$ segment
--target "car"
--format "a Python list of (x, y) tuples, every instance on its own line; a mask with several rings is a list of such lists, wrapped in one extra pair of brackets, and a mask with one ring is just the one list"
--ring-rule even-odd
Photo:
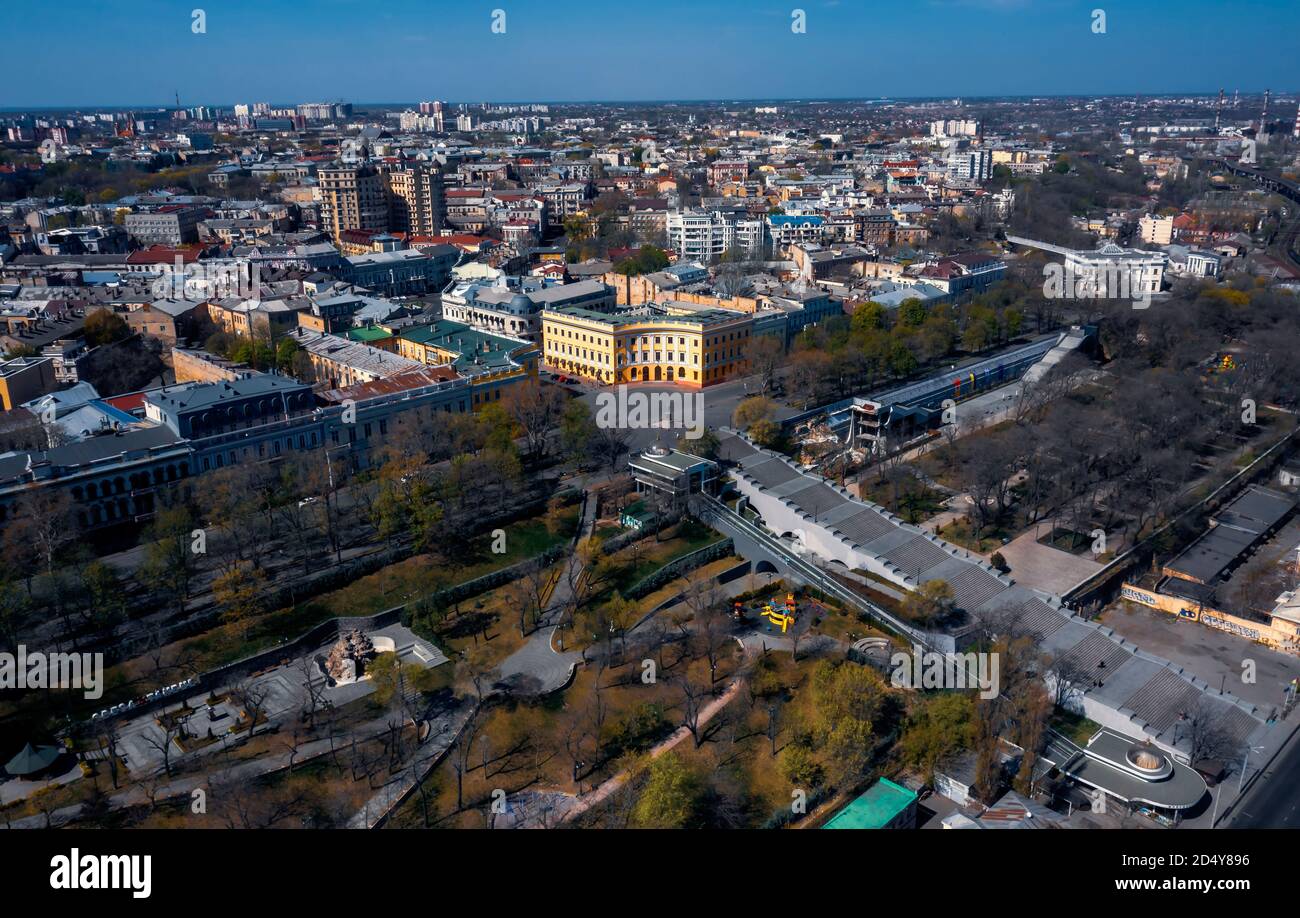
[(319, 498), (315, 496), (310, 496), (300, 500), (297, 507), (301, 508), (318, 502)]

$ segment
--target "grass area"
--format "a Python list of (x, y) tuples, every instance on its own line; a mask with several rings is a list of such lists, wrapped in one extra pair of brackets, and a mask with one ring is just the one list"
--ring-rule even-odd
[(918, 524), (942, 512), (947, 495), (926, 485), (910, 473), (902, 472), (892, 480), (882, 479), (875, 475), (869, 475), (858, 481), (861, 498), (877, 504), (896, 514), (909, 523)]
[[(677, 578), (659, 589), (637, 600), (637, 604), (643, 613), (648, 612), (669, 599), (681, 592), (684, 585), (684, 578)], [(740, 559), (732, 554), (702, 566), (689, 575), (693, 578), (710, 579), (735, 566), (740, 563)]]
[(218, 624), (203, 633), (168, 644), (159, 652), (139, 656), (105, 668), (103, 697), (90, 703), (76, 693), (58, 710), (63, 711), (68, 707), (84, 716), (174, 682), (178, 670), (187, 674), (207, 671), (271, 648), (332, 617), (371, 615), (447, 586), (474, 579), (538, 554), (571, 538), (578, 521), (578, 506), (562, 509), (555, 526), (549, 528), (543, 516), (532, 517), (506, 525), (505, 553), (493, 554), (488, 533), (470, 542), (462, 552), (462, 563), (453, 567), (427, 556), (408, 557), (339, 589), (254, 618), (239, 625)]
[(1049, 727), (1082, 747), (1101, 729), (1100, 725), (1081, 715), (1056, 707), (1049, 722)]
[(1083, 533), (1054, 526), (1051, 531), (1036, 540), (1041, 544), (1061, 550), (1076, 555), (1081, 555), (1090, 550), (1093, 541), (1091, 537)]
[(963, 516), (941, 527), (935, 534), (942, 539), (982, 555), (988, 555), (1004, 546), (1004, 539), (1009, 540), (1014, 534), (996, 527), (985, 527), (978, 539), (975, 537), (974, 528), (968, 516)]
[[(532, 635), (531, 622), (525, 623), (529, 629), (528, 635), (521, 635), (518, 618), (519, 612), (517, 600), (512, 594), (511, 585), (507, 584), (457, 604), (435, 632), (437, 641), (449, 658), (454, 659), (462, 653), (473, 658), (477, 667), (493, 668), (524, 645)], [(559, 576), (562, 564), (557, 564), (550, 569), (553, 576)], [(444, 665), (441, 669), (453, 672), (454, 666)]]
[(652, 535), (640, 540), (618, 551), (611, 558), (623, 566), (614, 581), (614, 588), (623, 591), (635, 585), (671, 562), (724, 539), (723, 535), (693, 520), (687, 519), (656, 538)]

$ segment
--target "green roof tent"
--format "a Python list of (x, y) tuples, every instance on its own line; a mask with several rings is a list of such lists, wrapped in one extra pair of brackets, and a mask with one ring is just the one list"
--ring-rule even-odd
[(915, 825), (915, 805), (918, 798), (916, 793), (882, 777), (872, 787), (841, 810), (824, 825), (823, 829), (859, 829), (910, 828)]
[(48, 768), (58, 759), (61, 754), (60, 748), (56, 746), (43, 746), (33, 747), (30, 742), (5, 765), (5, 771), (12, 776), (19, 777), (38, 773)]

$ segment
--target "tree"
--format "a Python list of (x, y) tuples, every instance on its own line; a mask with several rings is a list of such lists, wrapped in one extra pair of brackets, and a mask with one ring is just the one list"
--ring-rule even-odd
[(275, 351), (275, 361), (277, 369), (283, 373), (292, 374), (295, 369), (297, 355), (300, 351), (299, 344), (290, 338), (284, 337), (277, 343)]
[(769, 448), (774, 447), (780, 438), (781, 429), (779, 424), (770, 419), (764, 418), (753, 423), (748, 429), (748, 435), (757, 446)]
[(778, 760), (778, 768), (781, 774), (793, 787), (806, 789), (819, 787), (823, 782), (824, 774), (811, 749), (804, 745), (791, 743), (781, 751)]
[(919, 699), (901, 734), (897, 748), (901, 759), (907, 764), (922, 769), (926, 782), (933, 781), (935, 771), (973, 743), (974, 739), (974, 702), (970, 696), (953, 692), (946, 692)]
[(733, 423), (737, 429), (746, 430), (756, 423), (763, 420), (769, 420), (774, 412), (775, 406), (771, 400), (763, 396), (753, 396), (740, 401), (733, 413)]
[(183, 611), (185, 601), (188, 597), (190, 584), (197, 562), (192, 546), (193, 519), (185, 507), (171, 507), (160, 512), (147, 533), (151, 540), (145, 548), (145, 556), (141, 569), (147, 581), (152, 583), (176, 603), (179, 611)]
[(127, 322), (109, 309), (98, 309), (93, 311), (86, 317), (83, 327), (83, 334), (88, 345), (94, 347), (110, 344), (123, 339), (131, 335)]
[(81, 581), (87, 600), (87, 618), (92, 627), (103, 628), (110, 626), (124, 617), (126, 609), (122, 583), (112, 566), (96, 559), (87, 565), (80, 571)]
[(593, 452), (593, 448), (598, 432), (592, 413), (586, 403), (578, 399), (571, 399), (563, 409), (559, 423), (561, 447), (568, 458), (579, 461), (588, 458)]
[(241, 636), (246, 636), (249, 622), (263, 612), (267, 585), (265, 571), (246, 564), (237, 567), (217, 577), (212, 584), (213, 597), (222, 610), (222, 620), (238, 627)]
[(549, 434), (564, 415), (566, 396), (554, 386), (544, 386), (535, 379), (530, 379), (522, 385), (512, 386), (503, 403), (506, 413), (522, 432), (525, 442), (525, 460), (538, 461), (546, 455)]
[(678, 438), (676, 449), (688, 454), (710, 459), (716, 459), (720, 445), (720, 441), (716, 434), (710, 429), (706, 428), (701, 436), (693, 439), (683, 435)]
[(674, 752), (669, 751), (652, 759), (647, 770), (647, 781), (641, 792), (633, 811), (633, 819), (636, 825), (645, 828), (686, 828), (694, 822), (702, 784), (698, 773)]
[(760, 392), (764, 394), (770, 391), (775, 387), (785, 355), (785, 349), (780, 339), (770, 334), (757, 334), (751, 336), (746, 355), (750, 370), (760, 379)]
[(945, 580), (935, 579), (926, 582), (907, 594), (902, 605), (903, 614), (911, 621), (925, 626), (942, 621), (953, 609), (953, 590)]
[(885, 328), (886, 316), (886, 309), (882, 304), (872, 301), (867, 301), (858, 304), (851, 314), (850, 321), (851, 331), (856, 335), (861, 336), (871, 331)]

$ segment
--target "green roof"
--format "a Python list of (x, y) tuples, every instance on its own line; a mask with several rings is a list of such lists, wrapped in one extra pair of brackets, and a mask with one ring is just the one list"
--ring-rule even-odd
[(392, 333), (382, 328), (371, 326), (348, 329), (347, 336), (350, 340), (362, 342), (368, 342), (386, 339), (392, 337)]
[(605, 313), (578, 306), (547, 307), (544, 312), (586, 320), (609, 326), (616, 329), (631, 324), (650, 323), (692, 326), (701, 328), (717, 324), (746, 318), (746, 314), (724, 309), (708, 308), (686, 314), (671, 315), (664, 313), (650, 312), (641, 307), (622, 312)]
[(518, 365), (518, 359), (523, 359), (526, 351), (535, 351), (536, 345), (524, 340), (482, 332), (464, 324), (441, 319), (432, 323), (413, 327), (401, 332), (400, 337), (418, 344), (433, 346), (458, 355), (451, 363), (463, 375), (473, 376), (486, 371), (497, 371)]
[(878, 829), (886, 826), (917, 799), (918, 794), (882, 777), (877, 783), (835, 815), (822, 828), (829, 829)]

